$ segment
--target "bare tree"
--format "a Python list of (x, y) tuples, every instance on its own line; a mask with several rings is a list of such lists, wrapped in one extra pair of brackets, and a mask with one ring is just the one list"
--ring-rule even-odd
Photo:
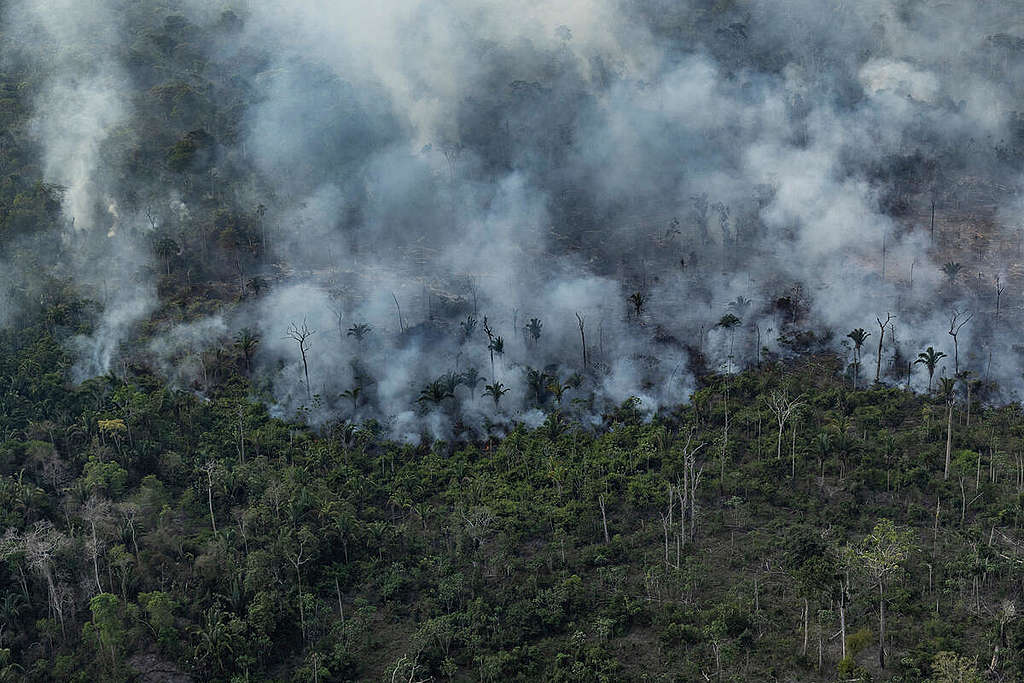
[(588, 365), (588, 359), (587, 348), (585, 338), (585, 318), (578, 312), (575, 313), (578, 322), (578, 326), (581, 336), (582, 354), (584, 369), (587, 369)]
[(998, 321), (1000, 313), (1000, 309), (1001, 297), (1005, 290), (1005, 286), (1001, 284), (1000, 277), (997, 275), (995, 283), (996, 287), (996, 308), (995, 317)]
[(206, 473), (207, 477), (208, 503), (209, 512), (213, 534), (217, 534), (214, 511), (212, 500), (213, 475), (217, 468), (217, 463), (211, 460), (207, 462), (202, 466), (201, 470)]
[(346, 316), (344, 302), (339, 299), (331, 299), (328, 304), (328, 306), (335, 319), (338, 328), (339, 338), (344, 339), (345, 335), (345, 330), (344, 323)]
[(0, 541), (0, 557), (5, 560), (17, 555), (22, 555), (30, 568), (43, 576), (46, 582), (50, 608), (57, 617), (61, 625), (62, 636), (66, 637), (64, 620), (65, 592), (57, 583), (54, 576), (53, 555), (67, 542), (67, 537), (55, 529), (51, 522), (44, 520), (36, 522), (29, 530), (19, 534), (13, 527), (8, 529)]
[(607, 522), (606, 505), (604, 493), (601, 493), (598, 498), (599, 507), (601, 511), (604, 541), (607, 545), (610, 541)]
[(400, 333), (404, 334), (405, 330), (400, 306), (396, 295), (392, 291), (392, 295), (396, 305), (397, 313), (400, 326)]
[(940, 380), (940, 387), (947, 405), (947, 434), (945, 455), (944, 476), (944, 480), (948, 480), (949, 472), (951, 461), (952, 427), (952, 413), (955, 402), (955, 379), (943, 377)]
[(451, 141), (442, 144), (442, 152), (448, 164), (450, 173), (450, 178), (453, 183), (455, 179), (457, 162), (462, 153), (463, 147), (462, 143)]
[(267, 208), (264, 204), (260, 203), (256, 206), (255, 214), (258, 220), (261, 243), (261, 254), (265, 259), (267, 250), (267, 244), (265, 222), (265, 217)]
[(781, 443), (783, 432), (786, 422), (794, 411), (802, 405), (802, 402), (789, 399), (786, 390), (780, 391), (773, 391), (766, 400), (767, 405), (776, 418), (778, 427), (777, 452), (777, 458), (781, 459)]
[(969, 312), (962, 312), (954, 308), (951, 318), (950, 328), (948, 334), (952, 336), (954, 341), (954, 374), (959, 373), (958, 360), (958, 335), (961, 329), (973, 319), (973, 314)]
[[(693, 440), (695, 429), (691, 428), (687, 436), (687, 440), (682, 449), (682, 459), (683, 469), (681, 481), (677, 480), (675, 485), (668, 483), (668, 504), (667, 513), (662, 516), (665, 541), (665, 563), (676, 568), (680, 567), (682, 547), (695, 538), (696, 522), (696, 493), (703, 474), (703, 465), (699, 469), (696, 465), (696, 454), (706, 445), (705, 441), (694, 446)], [(676, 549), (676, 561), (673, 566), (670, 561), (670, 536), (674, 536)], [(671, 533), (675, 527), (675, 509), (677, 502), (679, 507), (679, 518), (678, 533)]]
[(93, 495), (84, 503), (81, 514), (84, 520), (90, 524), (91, 537), (87, 545), (88, 551), (93, 563), (95, 581), (99, 593), (103, 593), (104, 589), (100, 580), (98, 565), (98, 558), (102, 550), (101, 540), (98, 534), (97, 527), (107, 521), (110, 516), (110, 501)]
[(139, 556), (139, 550), (136, 537), (136, 528), (138, 525), (137, 519), (140, 515), (141, 511), (139, 505), (130, 501), (126, 501), (117, 504), (117, 508), (124, 519), (125, 524), (129, 531), (136, 559), (138, 560)]
[(316, 331), (310, 329), (304, 320), (300, 328), (293, 321), (288, 328), (286, 338), (290, 338), (298, 344), (303, 365), (306, 383), (307, 399), (311, 401), (311, 390), (308, 369), (308, 360), (307, 355), (310, 348), (310, 338)]
[(307, 544), (311, 545), (314, 540), (312, 534), (307, 527), (301, 527), (293, 533), (282, 534), (282, 543), (285, 547), (285, 556), (295, 570), (296, 574), (298, 593), (298, 600), (300, 619), (300, 631), (304, 642), (306, 638), (306, 627), (304, 615), (304, 603), (301, 570), (301, 566), (310, 561), (311, 557)]
[(875, 383), (878, 383), (880, 379), (880, 372), (882, 349), (885, 330), (890, 323), (892, 319), (891, 313), (887, 312), (887, 316), (884, 322), (878, 317), (875, 318), (880, 327), (880, 334), (878, 344), (876, 363), (876, 370)]

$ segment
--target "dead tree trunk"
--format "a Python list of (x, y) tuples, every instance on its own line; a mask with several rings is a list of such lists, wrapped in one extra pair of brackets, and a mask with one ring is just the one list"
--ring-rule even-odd
[(876, 370), (875, 383), (877, 384), (880, 380), (880, 372), (882, 351), (884, 335), (886, 326), (888, 326), (892, 318), (891, 313), (887, 313), (887, 319), (883, 322), (879, 317), (875, 317), (880, 327), (880, 333), (877, 352), (876, 363)]

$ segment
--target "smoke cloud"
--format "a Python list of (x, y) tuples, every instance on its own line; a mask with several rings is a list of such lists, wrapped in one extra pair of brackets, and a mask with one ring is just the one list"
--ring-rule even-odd
[[(924, 389), (909, 364), (927, 345), (955, 354), (949, 328), (956, 312), (975, 316), (956, 337), (957, 357), (939, 371), (968, 370), (999, 385), (990, 398), (1016, 397), (1024, 362), (1012, 332), (1021, 323), (1020, 172), (1024, 168), (1024, 129), (1019, 114), (1024, 39), (1012, 7), (970, 1), (874, 0), (839, 4), (807, 0), (165, 3), (166, 9), (132, 10), (113, 0), (85, 4), (37, 0), (8, 3), (5, 34), (18, 36), (5, 58), (41, 74), (31, 128), (47, 180), (64, 186), (65, 225), (57, 228), (68, 247), (58, 265), (91, 292), (110, 291), (93, 334), (78, 339), (80, 378), (108, 371), (118, 358), (135, 353), (184, 386), (211, 381), (202, 350), (229, 344), (244, 332), (260, 338), (250, 360), (256, 385), (273, 397), (276, 410), (315, 421), (378, 419), (395, 438), (412, 441), (544, 419), (537, 405), (589, 419), (635, 396), (647, 414), (687, 399), (696, 386), (696, 373), (730, 371), (804, 351), (850, 349), (846, 333), (857, 326), (883, 339), (881, 380)], [(160, 275), (193, 288), (192, 273), (181, 264), (230, 242), (216, 311), (199, 307), (171, 321)], [(155, 21), (196, 69), (170, 77), (143, 66), (151, 48), (138, 37)], [(128, 343), (158, 310), (162, 322), (142, 351)], [(167, 155), (170, 170), (148, 172), (138, 162), (146, 153)], [(179, 109), (223, 104), (224, 114), (179, 119)], [(305, 325), (310, 334), (304, 362), (301, 348), (287, 330)], [(145, 140), (148, 125), (174, 129), (174, 138)], [(864, 382), (874, 379), (867, 348), (860, 373)]]

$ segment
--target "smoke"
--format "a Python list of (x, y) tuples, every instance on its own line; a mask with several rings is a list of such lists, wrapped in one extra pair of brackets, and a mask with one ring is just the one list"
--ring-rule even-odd
[[(957, 336), (958, 358), (945, 360), (940, 372), (951, 375), (956, 368), (999, 383), (1004, 399), (1017, 394), (1023, 361), (1011, 331), (1021, 322), (1020, 170), (1024, 168), (1024, 127), (1019, 124), (1024, 42), (1013, 9), (995, 3), (947, 2), (940, 8), (923, 0), (822, 3), (808, 0), (721, 2), (400, 0), (381, 6), (323, 0), (255, 2), (212, 8), (208, 2), (167, 3), (127, 13), (113, 0), (86, 5), (24, 0), (7, 8), (8, 30), (22, 35), (7, 54), (43, 73), (30, 130), (39, 142), (46, 180), (65, 186), (64, 211), (75, 227), (64, 268), (91, 291), (119, 273), (93, 335), (79, 339), (81, 377), (108, 370), (136, 329), (168, 297), (157, 293), (163, 275), (181, 287), (186, 260), (231, 272), (234, 300), (211, 285), (217, 311), (165, 322), (141, 355), (181, 384), (205, 385), (210, 373), (202, 349), (222, 346), (245, 329), (260, 337), (248, 369), (281, 414), (301, 410), (311, 421), (377, 419), (398, 439), (442, 438), (519, 421), (536, 425), (547, 407), (588, 420), (634, 396), (647, 414), (687, 399), (701, 370), (730, 371), (805, 350), (843, 350), (851, 328), (868, 330), (867, 348), (883, 340), (880, 380), (907, 382), (908, 365), (928, 345), (953, 353), (953, 312), (976, 314)], [(160, 29), (200, 68), (188, 78), (140, 65), (148, 49), (138, 36)], [(137, 159), (177, 148), (187, 153), (172, 172), (144, 173)], [(181, 113), (205, 109), (204, 94), (224, 105), (220, 116)], [(312, 332), (304, 352), (287, 329), (304, 324)], [(154, 256), (153, 241), (173, 239), (179, 253)], [(209, 241), (237, 245), (217, 266)], [(861, 381), (874, 379), (865, 349)], [(149, 127), (163, 132), (159, 144), (145, 139)], [(250, 290), (247, 280), (265, 279), (266, 291)]]
[[(85, 292), (102, 301), (104, 312), (92, 334), (75, 336), (72, 343), (80, 356), (72, 373), (78, 381), (107, 372), (133, 327), (148, 316), (156, 306), (155, 286), (139, 277), (138, 266), (147, 260), (145, 242), (116, 234), (123, 222), (115, 196), (117, 179), (104, 155), (114, 144), (126, 145), (131, 114), (129, 81), (118, 59), (123, 26), (114, 3), (80, 3), (70, 0), (22, 1), (5, 4), (5, 58), (8, 63), (25, 64), (38, 81), (27, 132), (39, 148), (44, 179), (62, 188), (63, 220), (58, 226), (37, 226), (54, 232), (50, 239), (61, 244), (55, 269), (60, 277), (73, 276)], [(36, 248), (54, 251), (52, 241), (36, 240)]]

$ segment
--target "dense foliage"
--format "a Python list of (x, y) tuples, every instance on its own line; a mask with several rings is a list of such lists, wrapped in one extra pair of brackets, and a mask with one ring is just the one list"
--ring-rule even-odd
[[(1023, 417), (1019, 407), (952, 406), (953, 452), (948, 480), (943, 477), (948, 403), (896, 389), (854, 391), (831, 356), (708, 379), (690, 404), (645, 424), (630, 402), (589, 432), (551, 412), (545, 425), (480, 442), (401, 446), (378, 439), (373, 425), (333, 424), (318, 432), (269, 416), (247, 388), (241, 351), (224, 350), (236, 370), (207, 398), (171, 389), (142, 370), (72, 386), (65, 375), (70, 359), (46, 323), (5, 335), (0, 358), (0, 509), (3, 515), (3, 673), (10, 679), (169, 680), (186, 675), (213, 680), (447, 679), (452, 680), (826, 680), (871, 675), (880, 680), (922, 680), (942, 665), (997, 672), (1006, 681), (1020, 676), (1024, 625), (1015, 619), (1020, 593)], [(879, 670), (879, 595), (886, 609), (886, 669)], [(847, 659), (842, 659), (841, 621), (845, 621)]]
[[(799, 299), (784, 297), (773, 303), (786, 326), (779, 345), (796, 356), (786, 363), (757, 350), (749, 370), (726, 375), (703, 372), (691, 402), (646, 418), (631, 401), (585, 425), (562, 394), (580, 383), (531, 371), (532, 406), (547, 413), (541, 427), (493, 425), (486, 438), (411, 446), (389, 442), (376, 423), (339, 421), (311, 429), (299, 416), (270, 415), (271, 400), (249, 363), (259, 339), (248, 332), (197, 353), (203, 386), (184, 386), (128, 360), (107, 376), (74, 383), (75, 338), (94, 330), (102, 292), (80, 292), (48, 266), (64, 257), (51, 228), (61, 221), (61, 188), (43, 183), (29, 127), (29, 103), (41, 78), (13, 59), (0, 76), (0, 241), (20, 275), (5, 294), (0, 347), (0, 680), (422, 681), (829, 680), (963, 681), (1024, 679), (1024, 621), (1016, 618), (1021, 595), (1024, 417), (1019, 403), (995, 408), (977, 400), (991, 386), (939, 377), (935, 396), (865, 384), (858, 339), (854, 369), (821, 349), (836, 331), (798, 329)], [(256, 195), (272, 205), (274, 189), (225, 148), (236, 145), (259, 55), (218, 53), (204, 30), (149, 3), (125, 3), (125, 31), (137, 36), (122, 59), (134, 89), (138, 128), (109, 143), (107, 170), (133, 178), (114, 198), (126, 212), (146, 213), (151, 199), (126, 187), (175, 188), (190, 218), (128, 227), (152, 247), (139, 279), (155, 279), (160, 306), (131, 338), (142, 348), (159, 322), (186, 321), (260, 295), (275, 267), (263, 219), (267, 206), (237, 199)], [(422, 414), (449, 411), (454, 385), (429, 383), (413, 407)], [(496, 339), (488, 332), (492, 379), (472, 378), (473, 397), (498, 404), (507, 389), (492, 376)], [(335, 139), (301, 154), (335, 156), (379, 140)], [(347, 85), (324, 77), (325, 106), (343, 105)], [(639, 328), (647, 299), (639, 291), (628, 299)], [(224, 11), (217, 31), (230, 31), (239, 18)], [(357, 322), (346, 334), (361, 342), (370, 327)], [(730, 312), (718, 325), (731, 332), (742, 320)], [(481, 131), (491, 132), (496, 117), (479, 113)], [(535, 317), (527, 327), (536, 343), (543, 324)], [(724, 43), (740, 29), (708, 32)], [(560, 206), (569, 219), (575, 210), (571, 196)]]

